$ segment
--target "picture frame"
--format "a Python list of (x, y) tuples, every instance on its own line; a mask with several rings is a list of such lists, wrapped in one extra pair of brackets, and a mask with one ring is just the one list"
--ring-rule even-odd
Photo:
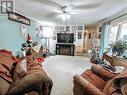
[(82, 39), (82, 32), (78, 32), (78, 39)]
[(55, 28), (55, 32), (56, 30), (58, 33), (59, 29), (59, 26), (56, 26)]
[(57, 33), (57, 31), (53, 31), (53, 35), (56, 35)]
[(78, 30), (83, 30), (83, 26), (78, 26)]
[(99, 34), (98, 37), (98, 39), (101, 39), (101, 34)]
[(14, 1), (12, 0), (2, 0), (0, 1), (1, 7), (0, 5), (0, 10), (2, 14), (7, 14), (9, 12), (13, 12), (14, 6)]
[(61, 26), (59, 31), (64, 31), (64, 26)]
[(70, 26), (66, 26), (66, 31), (70, 31)]
[(31, 26), (30, 25), (30, 19), (29, 19), (26, 17), (22, 15), (15, 12), (8, 12), (8, 19), (14, 21), (27, 25)]
[(78, 29), (77, 26), (72, 26), (72, 31), (76, 31)]
[(56, 40), (56, 36), (53, 36), (53, 40)]

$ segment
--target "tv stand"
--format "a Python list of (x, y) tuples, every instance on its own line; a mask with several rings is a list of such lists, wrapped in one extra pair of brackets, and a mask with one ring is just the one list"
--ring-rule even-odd
[(56, 54), (61, 55), (69, 55), (74, 56), (75, 45), (72, 43), (57, 43), (56, 46)]

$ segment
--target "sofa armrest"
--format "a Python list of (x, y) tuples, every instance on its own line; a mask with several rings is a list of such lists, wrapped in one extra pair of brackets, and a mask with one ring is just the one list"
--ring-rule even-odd
[[(85, 95), (83, 94), (88, 95), (104, 95), (100, 90), (86, 80), (81, 76), (77, 75), (75, 75), (74, 78), (74, 84), (75, 86), (74, 87), (77, 85), (81, 91), (79, 95)], [(75, 93), (75, 91), (73, 92)], [(75, 95), (77, 94), (73, 94)], [(74, 88), (74, 90), (75, 90), (75, 89)]]
[(97, 65), (96, 66), (95, 64), (91, 66), (91, 68), (92, 72), (93, 72), (99, 76), (104, 79), (108, 79), (108, 80), (116, 77), (116, 75), (117, 77), (119, 73), (116, 73), (112, 72), (101, 66)]
[(120, 88), (123, 95), (127, 95), (127, 78), (123, 78), (125, 79), (121, 79), (120, 84)]

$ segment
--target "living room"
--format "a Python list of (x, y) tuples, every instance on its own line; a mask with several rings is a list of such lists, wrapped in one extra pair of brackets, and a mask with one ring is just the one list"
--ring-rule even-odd
[[(126, 80), (120, 82), (119, 86), (119, 92), (112, 92), (115, 94), (111, 94), (106, 91), (107, 87), (104, 85), (112, 78), (122, 78), (118, 75), (123, 73), (123, 69), (126, 68), (127, 60), (127, 0), (117, 0), (113, 1), (109, 0), (84, 0), (21, 0), (0, 0), (0, 63), (0, 81), (0, 95), (126, 95), (127, 91), (123, 90), (126, 84)], [(104, 73), (103, 77), (103, 81), (95, 75), (96, 72), (98, 76), (98, 71)], [(98, 69), (98, 65), (99, 66), (106, 68), (109, 72), (102, 69)], [(102, 81), (91, 81), (96, 79)], [(88, 83), (91, 87), (93, 88), (89, 88)], [(97, 91), (99, 93), (94, 93)]]

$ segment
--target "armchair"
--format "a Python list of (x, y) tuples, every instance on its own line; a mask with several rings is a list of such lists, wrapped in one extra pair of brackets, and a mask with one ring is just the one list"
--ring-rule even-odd
[(74, 85), (73, 89), (74, 95), (127, 95), (127, 69), (125, 70), (121, 73), (114, 73), (106, 69), (105, 68), (94, 64), (95, 65), (92, 65), (91, 69), (89, 69), (84, 72), (80, 75), (76, 75), (75, 74), (74, 79), (73, 81)]

